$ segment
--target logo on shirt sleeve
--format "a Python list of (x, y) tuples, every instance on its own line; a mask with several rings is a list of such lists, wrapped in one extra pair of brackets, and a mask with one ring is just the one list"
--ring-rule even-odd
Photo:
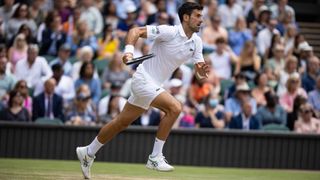
[(152, 28), (152, 33), (155, 34), (160, 34), (160, 31), (158, 26)]

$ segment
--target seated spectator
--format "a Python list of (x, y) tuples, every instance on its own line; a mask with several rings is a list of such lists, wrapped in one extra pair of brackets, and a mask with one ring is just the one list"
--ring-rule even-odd
[(73, 36), (71, 35), (75, 32), (78, 21), (79, 22), (81, 15), (82, 11), (81, 13), (81, 8), (78, 6), (77, 5), (74, 9), (73, 7), (72, 14), (69, 16), (68, 21), (67, 21), (63, 23), (62, 28), (63, 32), (67, 34), (69, 36)]
[(15, 68), (16, 64), (19, 60), (26, 59), (27, 55), (28, 46), (26, 41), (25, 36), (24, 34), (18, 34), (15, 38), (13, 44), (13, 46), (9, 48), (8, 56), (10, 63), (11, 61), (12, 67), (12, 72), (15, 72)]
[[(124, 106), (126, 102), (126, 100), (122, 97), (120, 95), (114, 94), (110, 94), (112, 95), (108, 96), (108, 101), (102, 110), (106, 113), (99, 115), (99, 121), (101, 121), (103, 123), (107, 123), (109, 122), (113, 119), (122, 111)], [(100, 105), (101, 101), (99, 103), (99, 113), (101, 113)]]
[(90, 91), (86, 91), (81, 87), (78, 88), (76, 98), (75, 100), (71, 107), (70, 111), (68, 113), (67, 111), (66, 120), (66, 124), (73, 125), (95, 125), (96, 123), (96, 115), (94, 110), (90, 104), (91, 102)]
[(62, 30), (61, 18), (57, 11), (51, 11), (53, 12), (49, 12), (46, 18), (46, 26), (41, 35), (42, 36), (40, 44), (40, 50), (39, 54), (42, 55), (47, 55), (56, 56), (58, 53), (59, 47), (65, 43), (67, 39), (67, 34), (65, 34)]
[[(279, 45), (281, 46), (281, 50), (280, 48), (281, 51), (283, 47), (283, 51), (284, 53), (284, 45), (283, 38), (280, 34), (276, 33), (272, 35), (270, 47), (267, 48), (263, 57), (262, 57), (264, 61), (264, 63), (267, 63), (269, 59), (270, 59), (274, 58), (276, 50), (275, 52), (275, 49), (278, 44)], [(284, 58), (285, 56), (284, 57), (285, 54), (283, 53)]]
[(272, 17), (274, 18), (278, 18), (279, 21), (283, 20), (285, 16), (286, 13), (288, 13), (292, 14), (294, 23), (295, 21), (295, 12), (293, 8), (292, 7), (288, 5), (288, 0), (278, 0), (276, 4), (273, 4), (270, 8), (270, 9), (272, 13)]
[[(75, 96), (75, 93), (74, 82), (71, 77), (67, 76), (65, 76), (62, 68), (63, 68), (60, 64), (56, 64), (52, 66), (53, 75), (52, 78), (55, 79), (56, 82), (55, 93), (63, 98), (64, 106), (64, 107), (68, 105), (72, 100)], [(36, 96), (43, 92), (44, 88), (44, 82), (42, 82), (40, 81), (34, 90), (33, 95)]]
[(18, 91), (14, 90), (12, 91), (11, 91), (9, 96), (8, 107), (4, 109), (1, 110), (0, 115), (0, 120), (11, 121), (18, 121), (22, 122), (22, 121), (26, 122), (30, 121), (30, 117), (27, 109), (23, 107), (23, 98), (21, 94)]
[(261, 125), (263, 126), (269, 124), (275, 124), (282, 125), (286, 126), (287, 122), (287, 114), (285, 110), (281, 107), (278, 102), (278, 98), (275, 94), (271, 92), (267, 92), (266, 94), (265, 92), (266, 100), (266, 106), (262, 106), (257, 110), (256, 117), (260, 124)]
[(280, 72), (284, 69), (285, 65), (285, 62), (284, 49), (283, 45), (277, 44), (276, 44), (273, 50), (273, 55), (274, 55), (270, 60), (269, 58), (265, 64), (265, 68), (269, 68), (272, 69), (272, 73), (279, 78), (279, 76)]
[(32, 33), (33, 31), (33, 35), (34, 37), (37, 29), (37, 26), (33, 19), (30, 18), (30, 14), (28, 10), (28, 5), (22, 3), (18, 5), (18, 6), (15, 10), (12, 16), (8, 22), (6, 26), (6, 30), (7, 40), (10, 40), (18, 31), (21, 25), (24, 24), (28, 25), (28, 26), (31, 30)]
[(253, 3), (252, 7), (249, 11), (246, 17), (247, 24), (248, 24), (250, 28), (251, 23), (257, 22), (260, 14), (261, 12), (260, 8), (264, 5), (265, 1), (264, 3), (265, 0), (254, 0)]
[(243, 10), (242, 9), (240, 5), (234, 0), (227, 0), (226, 3), (227, 4), (223, 4), (219, 5), (218, 9), (218, 13), (222, 19), (222, 26), (229, 30), (230, 29), (234, 28), (237, 18), (240, 17), (244, 16)]
[(122, 61), (122, 55), (120, 52), (116, 52), (118, 53), (115, 53), (107, 68), (106, 67), (101, 78), (103, 83), (103, 88), (106, 89), (110, 89), (111, 85), (116, 85), (121, 87), (130, 76), (128, 69), (126, 69), (124, 64)]
[(103, 18), (101, 13), (97, 7), (94, 5), (95, 1), (91, 0), (86, 0), (80, 2), (82, 9), (81, 8), (81, 12), (82, 10), (80, 19), (86, 21), (87, 24), (90, 31), (94, 33), (94, 35), (97, 35), (101, 33), (103, 29)]
[(59, 47), (58, 56), (58, 57), (50, 62), (50, 66), (52, 67), (56, 64), (60, 64), (63, 67), (64, 75), (71, 77), (72, 73), (72, 65), (70, 61), (69, 60), (70, 56), (70, 52), (71, 48), (70, 45), (65, 43)]
[(307, 68), (307, 63), (309, 59), (313, 56), (313, 47), (308, 44), (309, 43), (305, 41), (301, 43), (298, 45), (298, 49), (299, 55), (298, 53), (299, 64), (299, 68), (298, 72), (301, 74), (305, 73)]
[(46, 80), (44, 84), (44, 92), (33, 98), (33, 107), (32, 116), (34, 121), (39, 118), (44, 117), (46, 117), (52, 119), (56, 118), (61, 120), (64, 121), (63, 106), (63, 101), (62, 97), (55, 93), (56, 82), (55, 79), (51, 78), (47, 80)]
[[(98, 114), (100, 121), (104, 122), (108, 122), (108, 121), (113, 119), (111, 118), (106, 118), (108, 113), (111, 100), (116, 100), (116, 102), (113, 102), (118, 104), (118, 106), (119, 107), (115, 108), (114, 104), (113, 107), (115, 109), (119, 109), (121, 112), (124, 107), (124, 106), (127, 101), (124, 97), (121, 96), (119, 92), (120, 92), (121, 87), (116, 85), (112, 85), (114, 86), (111, 86), (110, 92), (104, 97), (100, 99), (98, 106)], [(113, 98), (113, 96), (116, 96), (116, 98)]]
[(105, 24), (110, 24), (113, 30), (117, 28), (117, 25), (119, 21), (119, 18), (116, 13), (117, 8), (114, 2), (112, 1), (107, 1), (105, 4), (104, 10), (103, 12), (103, 16), (105, 20)]
[(235, 54), (239, 56), (244, 46), (247, 41), (251, 41), (253, 38), (251, 33), (249, 29), (247, 29), (246, 21), (245, 21), (244, 17), (238, 17), (234, 29), (229, 31), (229, 44)]
[(299, 112), (299, 117), (294, 126), (294, 131), (298, 133), (307, 133), (320, 134), (320, 119), (319, 119), (312, 117), (313, 111), (312, 107), (310, 104), (306, 103), (307, 104), (302, 105)]
[(230, 79), (233, 73), (232, 72), (232, 64), (238, 65), (237, 60), (238, 62), (238, 58), (237, 57), (230, 48), (230, 47), (227, 46), (226, 41), (225, 39), (221, 37), (216, 40), (216, 44), (217, 48), (215, 52), (214, 52), (209, 55), (209, 60), (210, 58), (212, 66), (214, 70), (214, 71), (220, 79)]
[(256, 50), (255, 45), (253, 41), (248, 41), (246, 42), (245, 42), (236, 66), (235, 74), (237, 74), (241, 72), (244, 73), (249, 80), (253, 80), (256, 75), (260, 70), (261, 66), (261, 59), (258, 55)]
[(117, 26), (117, 35), (120, 39), (120, 40), (124, 42), (124, 39), (127, 33), (131, 28), (139, 26), (138, 22), (136, 21), (137, 15), (137, 9), (136, 5), (132, 4), (129, 4), (129, 5), (125, 7), (126, 13), (127, 14), (125, 18), (120, 20)]
[(192, 81), (191, 85), (187, 91), (187, 103), (189, 103), (194, 107), (197, 109), (198, 109), (200, 104), (203, 103), (203, 102), (208, 95), (213, 92), (213, 86), (204, 79), (197, 79), (195, 75), (192, 80)]
[(207, 95), (204, 101), (204, 109), (197, 113), (196, 118), (195, 116), (196, 127), (199, 128), (210, 128), (223, 129), (225, 126), (224, 116), (223, 109), (223, 108), (220, 104), (219, 106), (219, 101), (216, 95), (212, 94), (208, 94), (210, 95)]
[(71, 55), (73, 56), (78, 54), (77, 50), (81, 49), (82, 47), (87, 46), (91, 47), (94, 53), (96, 53), (98, 49), (98, 45), (96, 37), (93, 34), (88, 28), (86, 21), (82, 20), (80, 20), (77, 24), (76, 29), (72, 35), (67, 41), (71, 46)]
[(42, 57), (38, 56), (38, 54), (39, 50), (37, 45), (33, 44), (34, 45), (29, 45), (27, 54), (27, 58), (25, 59), (20, 60), (16, 65), (15, 75), (19, 81), (20, 80), (22, 79), (27, 81), (28, 88), (32, 88), (33, 89), (37, 83), (41, 80), (45, 81), (45, 80), (50, 78), (52, 76), (52, 72), (46, 60)]
[(34, 0), (31, 4), (29, 8), (30, 16), (35, 22), (38, 27), (44, 20), (45, 19), (46, 11), (42, 8), (45, 2), (46, 1), (40, 0)]
[(5, 57), (0, 57), (0, 111), (2, 107), (6, 105), (9, 98), (9, 92), (13, 89), (16, 82), (15, 81), (15, 77), (8, 73), (6, 73), (6, 68), (8, 61), (9, 60)]
[[(256, 37), (259, 33), (262, 30), (268, 27), (269, 21), (271, 17), (271, 12), (267, 5), (261, 5), (259, 8), (258, 15), (256, 21), (249, 22), (249, 26), (252, 31), (253, 31), (253, 35)], [(257, 0), (259, 1), (261, 0)]]
[(225, 100), (229, 98), (233, 97), (234, 93), (236, 92), (236, 88), (238, 85), (247, 84), (247, 80), (245, 75), (243, 73), (239, 73), (235, 75), (235, 80), (233, 84), (226, 90), (224, 94), (224, 98)]
[(173, 126), (173, 128), (178, 128), (176, 127), (183, 128), (194, 128), (196, 123), (195, 124), (195, 119), (196, 109), (190, 105), (188, 104), (184, 104), (183, 107), (182, 112), (178, 118)]
[(15, 85), (14, 90), (18, 91), (23, 97), (24, 101), (23, 102), (23, 107), (25, 107), (28, 111), (31, 118), (32, 112), (32, 107), (33, 101), (32, 103), (32, 98), (29, 94), (29, 90), (27, 84), (28, 83), (24, 80), (19, 80)]
[(279, 34), (279, 32), (275, 27), (277, 23), (277, 20), (275, 19), (269, 19), (269, 21), (266, 27), (259, 32), (257, 36), (256, 41), (258, 52), (261, 57), (264, 57), (267, 49), (270, 48), (271, 44), (271, 42), (273, 34)]
[(265, 106), (267, 103), (265, 95), (265, 93), (271, 91), (271, 90), (267, 83), (268, 83), (268, 79), (266, 74), (264, 73), (260, 73), (255, 77), (255, 81), (254, 81), (256, 86), (252, 91), (251, 93), (252, 97), (256, 100), (258, 107), (261, 106)]
[(216, 43), (217, 39), (221, 37), (227, 40), (228, 38), (228, 33), (226, 29), (220, 25), (221, 20), (220, 16), (216, 15), (217, 16), (210, 17), (211, 23), (203, 29), (201, 36), (203, 42), (204, 50), (212, 51), (216, 49)]
[(101, 37), (98, 41), (99, 48), (98, 57), (99, 60), (108, 60), (112, 59), (112, 58), (119, 49), (120, 43), (119, 39), (118, 38), (113, 32), (112, 26), (109, 24), (107, 24), (104, 28), (102, 35), (102, 39)]
[(293, 55), (293, 51), (294, 47), (295, 37), (297, 34), (297, 28), (293, 25), (289, 25), (287, 28), (287, 30), (284, 36), (285, 53), (286, 56)]
[(294, 20), (295, 17), (293, 16), (292, 12), (285, 12), (284, 16), (282, 20), (279, 20), (279, 22), (276, 27), (279, 31), (282, 36), (285, 34), (288, 29), (290, 25), (295, 26), (297, 29), (297, 25)]
[[(78, 61), (73, 64), (72, 70), (72, 74), (71, 76), (74, 81), (75, 81), (79, 78), (80, 70), (80, 69), (84, 62), (88, 62), (88, 63), (93, 61), (94, 53), (91, 47), (89, 46), (84, 46), (79, 50), (78, 57)], [(97, 78), (99, 77), (97, 71), (94, 72), (94, 77)]]
[(296, 57), (294, 56), (288, 56), (286, 60), (284, 69), (280, 71), (279, 78), (279, 80), (277, 88), (277, 94), (280, 98), (286, 91), (286, 83), (290, 75), (297, 73), (298, 67), (298, 61)]
[(255, 99), (250, 96), (250, 89), (247, 83), (242, 83), (244, 84), (241, 84), (236, 87), (236, 91), (234, 95), (230, 98), (227, 99), (225, 103), (225, 113), (227, 122), (231, 122), (230, 121), (233, 116), (236, 116), (241, 113), (242, 109), (241, 104), (244, 102), (248, 101), (251, 105), (252, 110), (252, 114), (255, 114), (257, 110), (257, 104), (255, 100)]
[(9, 46), (12, 46), (14, 42), (15, 37), (20, 34), (23, 34), (25, 37), (26, 43), (29, 44), (36, 44), (37, 42), (36, 38), (33, 36), (31, 28), (26, 24), (22, 24), (19, 29), (16, 35), (12, 37), (9, 43)]
[(158, 126), (160, 123), (161, 118), (163, 115), (161, 117), (161, 112), (159, 110), (152, 108), (150, 108), (142, 114), (138, 119), (134, 121), (131, 125), (150, 126)]
[(19, 4), (17, 2), (16, 4), (14, 0), (4, 0), (6, 1), (2, 1), (0, 8), (0, 17), (2, 17), (5, 24), (6, 23), (7, 23), (12, 16), (16, 9)]
[(294, 126), (295, 122), (298, 118), (298, 114), (300, 110), (301, 105), (305, 104), (306, 102), (307, 104), (307, 99), (304, 97), (299, 95), (295, 97), (293, 105), (293, 111), (287, 114), (287, 127), (292, 131), (294, 130)]
[(318, 57), (316, 56), (312, 56), (314, 57), (309, 58), (307, 64), (307, 70), (302, 77), (302, 86), (307, 93), (315, 89), (316, 85), (316, 79), (319, 74), (320, 76), (320, 62)]
[(77, 89), (81, 86), (79, 85), (85, 84), (89, 86), (91, 93), (91, 97), (95, 105), (97, 105), (101, 95), (101, 86), (100, 79), (96, 78), (94, 78), (95, 67), (93, 63), (91, 62), (84, 62), (81, 67), (80, 71), (80, 75), (79, 79), (75, 81), (75, 88)]
[(230, 120), (229, 128), (232, 129), (252, 130), (256, 130), (260, 129), (259, 121), (258, 121), (252, 113), (252, 107), (250, 103), (248, 102), (243, 102), (241, 105), (241, 113), (239, 113), (239, 115), (232, 117), (231, 122)]
[(315, 111), (316, 114), (319, 119), (320, 115), (320, 75), (318, 75), (316, 81), (316, 87), (313, 91), (309, 92), (308, 97), (308, 101), (311, 105)]
[(301, 87), (300, 75), (297, 73), (293, 73), (295, 74), (290, 75), (287, 81), (286, 85), (287, 89), (286, 93), (281, 96), (280, 99), (280, 103), (283, 108), (289, 113), (292, 112), (293, 108), (293, 104), (294, 100), (297, 95), (301, 95), (306, 98), (307, 98), (307, 95), (304, 89), (302, 88)]

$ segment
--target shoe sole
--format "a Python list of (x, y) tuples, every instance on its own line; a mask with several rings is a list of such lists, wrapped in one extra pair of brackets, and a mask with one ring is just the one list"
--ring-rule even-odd
[(81, 153), (80, 152), (79, 147), (76, 148), (76, 152), (79, 162), (80, 160), (80, 168), (83, 175), (84, 179), (90, 179), (90, 177), (85, 176), (84, 171), (82, 169), (82, 165), (81, 160), (82, 158), (80, 156)]
[(146, 165), (146, 168), (151, 170), (155, 170), (161, 172), (170, 172), (174, 171), (174, 169), (168, 170), (162, 170), (155, 168), (157, 167), (151, 166)]

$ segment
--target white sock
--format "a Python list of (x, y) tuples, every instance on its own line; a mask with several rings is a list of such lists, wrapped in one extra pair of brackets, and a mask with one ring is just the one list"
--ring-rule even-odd
[(151, 157), (154, 157), (161, 153), (162, 155), (162, 151), (165, 141), (159, 140), (161, 139), (156, 138), (155, 141), (152, 154), (151, 153)]
[(97, 138), (96, 136), (95, 138), (92, 142), (88, 147), (88, 154), (90, 157), (94, 157), (96, 153), (104, 144), (100, 143)]

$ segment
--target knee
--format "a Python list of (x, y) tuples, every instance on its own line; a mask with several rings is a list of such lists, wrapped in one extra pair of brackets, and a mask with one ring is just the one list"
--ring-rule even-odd
[(182, 108), (182, 104), (180, 102), (176, 101), (177, 102), (172, 103), (169, 108), (168, 110), (168, 114), (175, 116), (179, 116), (180, 112), (181, 114)]
[(126, 129), (130, 124), (128, 123), (126, 123), (128, 122), (123, 120), (117, 119), (115, 119), (114, 122), (115, 127), (118, 131), (122, 131)]

